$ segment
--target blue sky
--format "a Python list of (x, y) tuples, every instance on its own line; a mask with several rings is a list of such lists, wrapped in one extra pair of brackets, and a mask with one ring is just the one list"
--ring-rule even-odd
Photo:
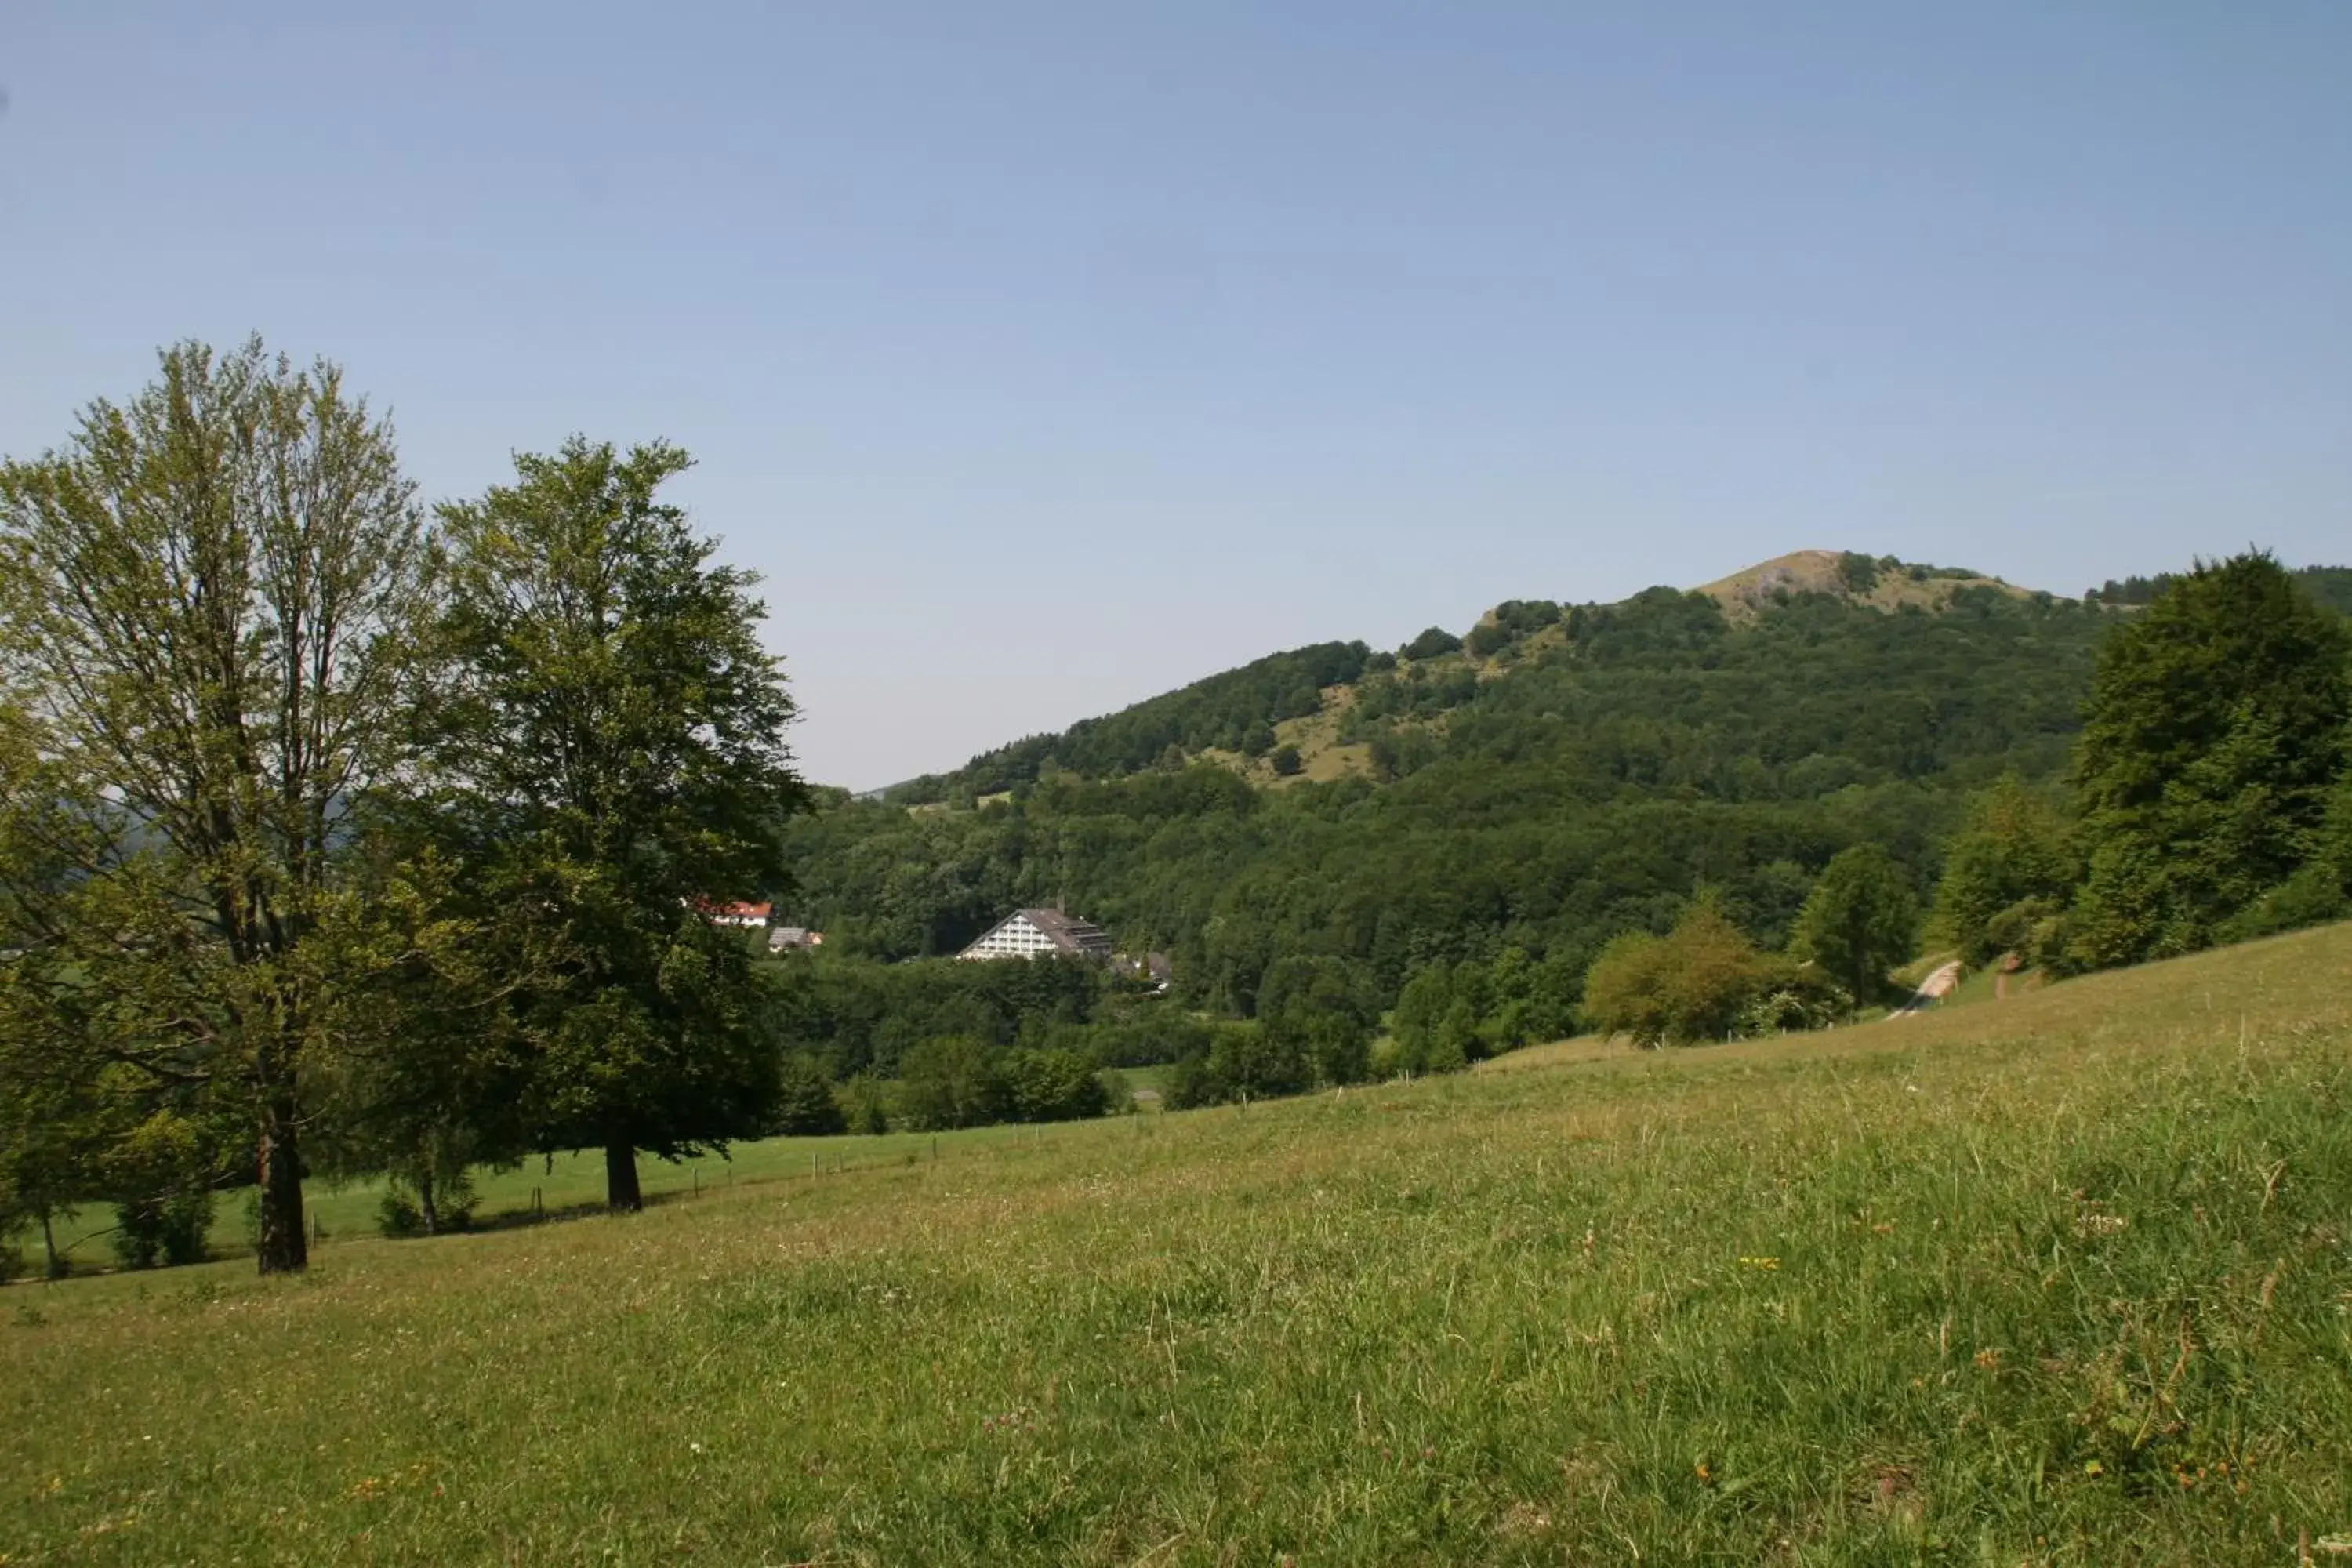
[(2293, 562), (2352, 559), (2352, 13), (2338, 1), (1630, 5), (1331, 3), (321, 5), (12, 0), (0, 16), (0, 450), (25, 456), (60, 440), (79, 404), (134, 389), (166, 340), (242, 338), (336, 359), (397, 418), (406, 464), (430, 497), (472, 492), (567, 433), (679, 441), (702, 460), (679, 493), (733, 560), (759, 570), (804, 715), (795, 743), (813, 777), (866, 788), (1119, 705), (1278, 647), (1334, 637), (1392, 646), (1433, 621), (1459, 630), (1501, 598), (1612, 599), (1656, 582), (1693, 585), (1787, 549), (1820, 545), (1963, 564), (2063, 592), (2260, 542)]

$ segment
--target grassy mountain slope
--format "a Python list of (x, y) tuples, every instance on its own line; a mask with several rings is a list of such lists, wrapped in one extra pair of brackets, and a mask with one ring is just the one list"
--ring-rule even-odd
[(1703, 586), (1697, 591), (1716, 599), (1735, 620), (1752, 617), (1766, 605), (1784, 602), (1792, 595), (1824, 595), (1890, 613), (1908, 606), (1932, 611), (1947, 610), (1960, 593), (1971, 588), (1984, 588), (2022, 598), (2031, 596), (2031, 592), (1969, 570), (1905, 563), (1893, 557), (1874, 558), (1857, 553), (1809, 549), (1776, 558)]
[[(1717, 1562), (2286, 1563), (2352, 1525), (2352, 1386), (2344, 1376), (2345, 1210), (2352, 1181), (2352, 1009), (2336, 979), (2352, 966), (2352, 926), (2075, 982), (2011, 1002), (1823, 1036), (1475, 1075), (1223, 1110), (1021, 1131), (894, 1140), (873, 1168), (812, 1176), (804, 1144), (747, 1148), (744, 1180), (643, 1214), (422, 1242), (330, 1244), (307, 1279), (256, 1280), (247, 1263), (7, 1289), (0, 1372), (18, 1414), (0, 1464), (0, 1550), (28, 1562), (738, 1563)], [(524, 1202), (535, 1172), (493, 1191), (493, 1205)]]

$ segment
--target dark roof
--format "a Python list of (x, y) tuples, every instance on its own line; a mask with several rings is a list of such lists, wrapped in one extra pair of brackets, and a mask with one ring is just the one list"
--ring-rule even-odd
[(1094, 956), (1108, 955), (1113, 944), (1108, 933), (1093, 923), (1053, 909), (1034, 908), (1016, 910), (1063, 951)]

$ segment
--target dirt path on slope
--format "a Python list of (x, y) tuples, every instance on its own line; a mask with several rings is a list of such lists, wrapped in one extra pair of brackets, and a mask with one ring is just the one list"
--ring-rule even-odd
[(1924, 1011), (1950, 993), (1961, 978), (1962, 964), (1956, 960), (1939, 967), (1925, 978), (1910, 999), (1902, 1006), (1888, 1015), (1888, 1021), (1904, 1018)]

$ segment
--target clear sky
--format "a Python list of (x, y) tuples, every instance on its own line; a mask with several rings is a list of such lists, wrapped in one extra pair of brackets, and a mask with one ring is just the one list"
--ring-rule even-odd
[(701, 459), (680, 496), (764, 587), (804, 715), (795, 744), (813, 778), (868, 788), (1306, 641), (1354, 637), (1391, 647), (1432, 622), (1459, 630), (1501, 598), (1612, 599), (1656, 582), (1693, 585), (1787, 549), (1822, 545), (1963, 565), (2063, 592), (2261, 542), (2292, 563), (2352, 560), (2352, 5), (2343, 0), (1516, 5), (1363, 0), (621, 5), (6, 0), (0, 29), (0, 451), (26, 456), (60, 439), (82, 402), (134, 389), (166, 340), (242, 338), (336, 359), (397, 418), (406, 464), (430, 497), (474, 491), (568, 434), (677, 440)]

